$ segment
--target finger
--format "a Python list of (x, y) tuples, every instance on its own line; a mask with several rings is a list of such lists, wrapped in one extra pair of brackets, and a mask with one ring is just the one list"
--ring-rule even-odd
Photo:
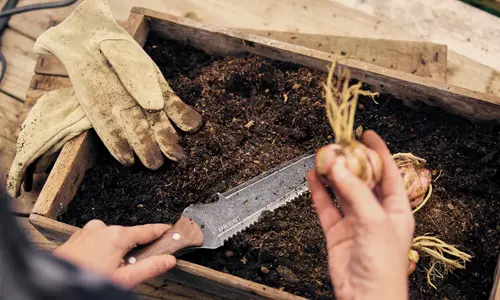
[(350, 215), (355, 216), (361, 219), (377, 219), (385, 217), (382, 207), (373, 193), (370, 187), (346, 168), (344, 157), (338, 157), (334, 163), (328, 175), (328, 177), (331, 182), (336, 193), (340, 208), (346, 216)]
[(165, 233), (172, 226), (167, 224), (144, 224), (146, 225), (141, 225), (129, 227), (125, 227), (125, 228), (121, 237), (125, 243), (128, 249), (127, 252), (135, 246), (140, 245), (147, 244), (157, 239)]
[(142, 110), (139, 106), (134, 106), (121, 112), (120, 115), (127, 140), (130, 145), (145, 167), (152, 170), (156, 170), (162, 166), (164, 162), (161, 150), (158, 145), (153, 136), (152, 131), (146, 118)]
[(164, 110), (169, 118), (182, 130), (186, 132), (192, 132), (197, 131), (201, 127), (202, 123), (202, 118), (200, 114), (195, 110), (191, 107), (182, 101), (174, 92), (166, 81), (158, 67), (155, 65), (156, 67), (158, 79), (162, 91), (165, 104)]
[(164, 102), (161, 89), (156, 77), (156, 66), (152, 60), (136, 42), (131, 40), (125, 40), (111, 39), (101, 42), (100, 47), (102, 52), (109, 62), (123, 85), (140, 106), (144, 109), (158, 111), (164, 108)]
[(380, 193), (382, 206), (387, 210), (392, 212), (399, 211), (411, 212), (410, 206), (406, 195), (404, 182), (399, 170), (390, 152), (385, 143), (375, 132), (368, 130), (363, 134), (363, 143), (378, 153), (382, 160), (383, 172), (380, 187)]
[(310, 170), (307, 174), (307, 179), (309, 186), (313, 203), (321, 225), (323, 230), (326, 234), (336, 223), (342, 219), (339, 211), (335, 206), (333, 202), (322, 183), (320, 179), (314, 170)]
[(91, 230), (98, 229), (99, 229), (107, 227), (105, 223), (104, 222), (100, 220), (95, 219), (90, 221), (81, 229)]
[(146, 117), (154, 134), (155, 139), (161, 150), (165, 156), (171, 160), (176, 161), (182, 160), (186, 158), (184, 151), (179, 144), (179, 137), (164, 111), (151, 113), (149, 112), (145, 112)]
[(113, 275), (113, 279), (118, 283), (128, 288), (131, 288), (149, 279), (156, 277), (165, 273), (174, 267), (176, 263), (175, 257), (170, 255), (162, 255), (160, 256), (153, 256), (148, 258), (126, 266), (120, 269)]

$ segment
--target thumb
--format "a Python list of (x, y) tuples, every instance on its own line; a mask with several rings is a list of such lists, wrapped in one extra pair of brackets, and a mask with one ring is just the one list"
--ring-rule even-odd
[(176, 258), (171, 255), (161, 255), (157, 256), (153, 256), (148, 258), (126, 266), (119, 269), (115, 272), (112, 278), (116, 282), (127, 288), (132, 288), (137, 285), (142, 283), (147, 280), (163, 274), (174, 267), (176, 264)]

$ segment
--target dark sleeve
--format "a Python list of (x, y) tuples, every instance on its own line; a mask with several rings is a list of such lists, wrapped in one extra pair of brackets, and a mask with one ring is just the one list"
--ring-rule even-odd
[(9, 205), (11, 200), (4, 191), (3, 186), (0, 186), (0, 299), (31, 300), (52, 299), (56, 300), (61, 299), (69, 300), (84, 299), (135, 299), (130, 292), (114, 285), (106, 279), (85, 271), (63, 260), (35, 248), (29, 241), (10, 212)]

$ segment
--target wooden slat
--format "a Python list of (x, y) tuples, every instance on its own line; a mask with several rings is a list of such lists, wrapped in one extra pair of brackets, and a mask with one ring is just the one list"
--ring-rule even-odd
[(14, 142), (0, 135), (0, 183), (2, 186), (6, 186), (6, 181), (8, 172), (11, 164), (14, 158), (15, 150), (15, 142)]
[[(332, 60), (339, 56), (280, 42), (257, 36), (192, 21), (162, 13), (135, 7), (132, 12), (145, 14), (151, 20), (150, 25), (152, 29), (167, 38), (186, 41), (194, 46), (209, 52), (225, 55), (230, 55), (247, 52), (274, 59), (289, 61), (320, 70), (326, 71)], [(371, 85), (373, 90), (391, 94), (407, 103), (421, 102), (434, 106), (439, 106), (451, 113), (460, 115), (466, 118), (474, 120), (500, 120), (500, 97), (473, 91), (433, 80), (394, 70), (387, 69), (371, 64), (349, 59), (343, 59), (338, 65), (351, 68), (353, 77)]]
[(32, 51), (34, 41), (31, 39), (17, 32), (10, 29), (6, 29), (2, 37), (1, 44), (1, 53), (5, 56), (7, 63), (7, 67), (5, 76), (0, 85), (0, 90), (5, 92), (21, 100), (24, 100), (36, 62), (36, 55)]
[[(9, 22), (9, 26), (14, 29), (35, 40), (38, 36), (46, 30), (49, 21), (53, 15), (69, 15), (82, 0), (78, 0), (77, 3), (68, 7), (53, 9), (38, 10), (12, 16)], [(17, 7), (34, 4), (53, 2), (53, 0), (19, 0)], [(0, 0), (0, 6), (3, 7), (7, 0)]]
[(365, 13), (378, 18), (387, 20), (395, 26), (402, 28), (410, 34), (432, 42), (447, 44), (449, 49), (459, 54), (475, 60), (480, 63), (500, 71), (500, 18), (470, 6), (460, 1), (454, 0), (429, 1), (425, 0), (402, 1), (398, 0), (372, 0), (362, 1), (340, 0), (330, 0), (334, 2), (345, 5), (359, 12)]
[[(346, 0), (300, 0), (280, 1), (276, 0), (264, 1), (255, 0), (245, 1), (219, 0), (195, 1), (173, 0), (169, 1), (143, 0), (139, 5), (178, 16), (190, 15), (207, 23), (218, 26), (332, 35), (414, 41), (428, 39), (439, 44), (450, 44), (449, 39), (470, 44), (461, 49), (461, 44), (452, 43), (448, 53), (448, 65), (454, 66), (447, 75), (448, 83), (473, 90), (500, 96), (500, 79), (488, 63), (482, 64), (477, 62), (483, 60), (483, 53), (490, 53), (489, 58), (499, 52), (493, 50), (500, 39), (494, 39), (494, 35), (487, 35), (485, 30), (496, 30), (500, 19), (496, 19), (477, 13), (473, 7), (459, 7), (461, 13), (456, 13), (448, 7), (457, 7), (456, 0), (447, 0), (446, 4), (438, 5), (438, 10), (430, 10), (436, 5), (431, 1), (417, 1), (425, 9), (425, 13), (419, 13), (420, 8), (413, 9), (414, 2), (393, 0), (389, 1), (363, 1), (363, 3)], [(31, 23), (37, 29), (32, 29), (28, 26), (19, 26), (20, 22), (15, 17), (11, 20), (10, 25), (34, 37), (45, 30), (47, 17), (62, 20), (70, 13), (69, 8), (44, 11), (38, 18), (36, 13), (29, 14)], [(127, 17), (131, 7), (138, 4), (132, 1), (108, 0), (109, 4), (116, 19), (123, 19)], [(411, 14), (402, 25), (387, 17), (390, 11), (391, 16), (397, 13), (398, 9)], [(374, 11), (373, 6), (391, 2), (395, 5)], [(419, 28), (425, 24), (426, 36), (422, 38)], [(435, 32), (439, 32), (439, 39), (429, 36)], [(433, 17), (442, 14), (446, 14), (446, 18)], [(476, 51), (468, 52), (469, 47), (475, 47)], [(446, 24), (447, 20), (452, 20), (451, 25)], [(457, 52), (467, 56), (461, 58)], [(59, 70), (54, 70), (52, 74), (58, 74)], [(353, 6), (348, 8), (341, 3)], [(417, 18), (420, 22), (411, 22)], [(38, 34), (30, 34), (31, 30)], [(466, 38), (472, 38), (469, 43)], [(480, 36), (474, 32), (481, 32)], [(500, 62), (497, 56), (496, 62)]]
[[(239, 299), (260, 300), (264, 299), (283, 300), (307, 300), (303, 298), (288, 293), (220, 272), (185, 261), (179, 259), (176, 266), (163, 276), (155, 278), (146, 282), (142, 287), (136, 290), (141, 294), (161, 299), (215, 299)], [(29, 220), (38, 230), (40, 230), (47, 239), (59, 244), (64, 242), (79, 228), (65, 224), (49, 218), (35, 214), (31, 214)], [(165, 280), (167, 280), (167, 286), (163, 286)], [(157, 289), (157, 293), (152, 292)]]
[(51, 252), (59, 246), (57, 243), (50, 241), (37, 230), (29, 221), (28, 217), (17, 217), (16, 219), (22, 230), (27, 236), (29, 238), (33, 245), (42, 250)]
[(439, 81), (446, 82), (447, 62), (447, 49), (446, 45), (423, 42), (421, 42), (363, 38), (299, 33), (245, 29), (237, 29), (241, 31), (302, 46), (309, 48), (334, 54), (338, 54), (352, 56), (363, 61), (386, 68), (393, 69), (409, 73), (423, 77), (428, 77)]
[[(383, 67), (402, 71), (414, 74), (420, 76), (433, 78), (440, 81), (446, 82), (447, 62), (447, 50), (446, 46), (427, 42), (417, 42), (362, 38), (285, 32), (256, 30), (248, 29), (239, 29), (241, 31), (290, 43), (330, 53), (337, 54), (344, 53), (348, 55), (357, 57), (364, 61)], [(55, 56), (48, 55), (44, 55), (39, 59), (35, 71), (39, 74), (68, 75), (62, 64)]]
[(494, 281), (492, 286), (490, 295), (489, 300), (499, 300), (500, 298), (500, 253), (497, 262), (497, 264), (494, 275)]
[(67, 206), (77, 192), (78, 187), (84, 176), (86, 168), (90, 167), (95, 155), (92, 147), (93, 131), (87, 131), (65, 144), (47, 180), (51, 184), (45, 184), (39, 195), (38, 199), (33, 208), (32, 213), (55, 219)]
[(17, 141), (17, 137), (19, 132), (18, 119), (21, 112), (22, 107), (22, 103), (16, 99), (11, 97), (4, 93), (0, 92), (0, 136), (1, 136), (13, 142)]

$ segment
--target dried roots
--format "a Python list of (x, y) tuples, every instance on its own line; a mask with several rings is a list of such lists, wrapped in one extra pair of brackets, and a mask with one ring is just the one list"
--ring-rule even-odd
[(472, 256), (459, 250), (451, 245), (447, 244), (436, 237), (426, 236), (421, 236), (413, 239), (412, 245), (412, 249), (422, 252), (431, 257), (431, 265), (427, 272), (427, 281), (433, 288), (437, 289), (435, 285), (431, 282), (433, 278), (443, 278), (447, 273), (456, 269), (465, 269), (465, 263), (471, 260)]
[(340, 71), (336, 85), (332, 85), (333, 79), (333, 75), (337, 61), (334, 60), (331, 67), (330, 66), (326, 85), (324, 83), (326, 104), (326, 110), (329, 123), (335, 134), (335, 141), (337, 144), (346, 145), (350, 144), (354, 138), (353, 129), (355, 112), (356, 112), (359, 95), (374, 97), (379, 95), (379, 93), (362, 90), (362, 82), (349, 86), (351, 78), (350, 70), (345, 68)]

